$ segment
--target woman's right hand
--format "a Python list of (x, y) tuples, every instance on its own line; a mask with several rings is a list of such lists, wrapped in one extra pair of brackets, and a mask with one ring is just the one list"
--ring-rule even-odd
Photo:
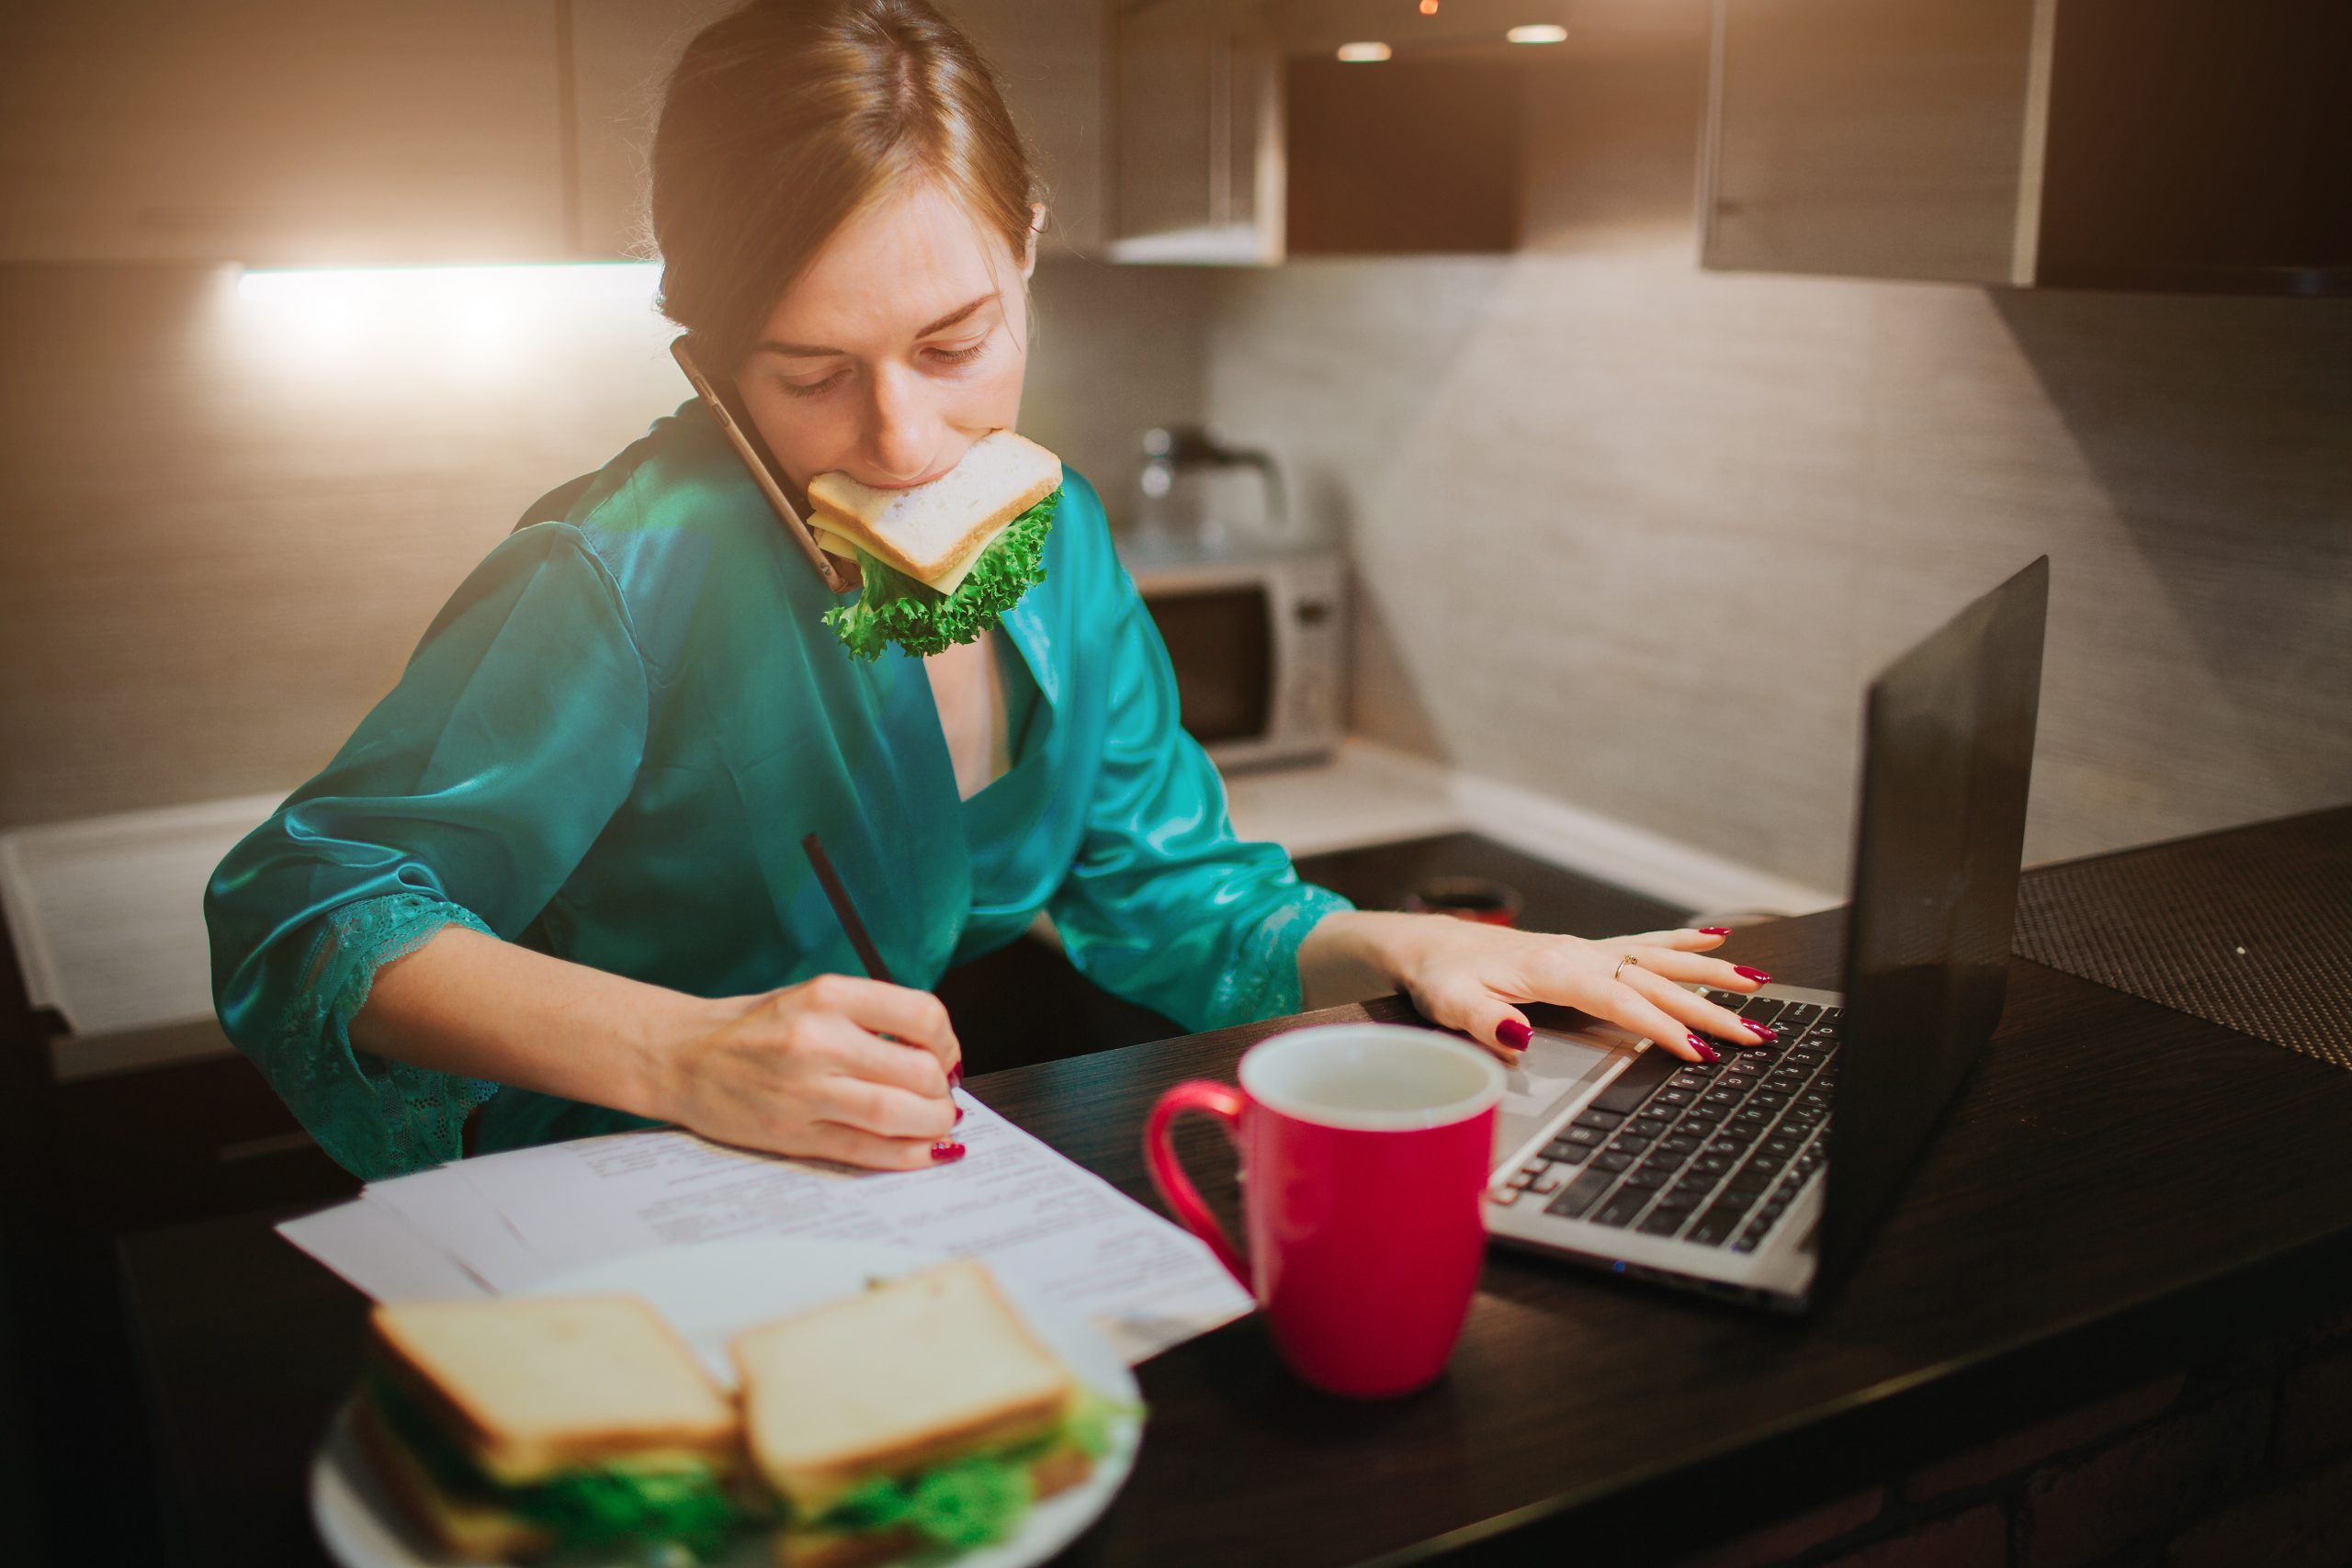
[(962, 1145), (949, 1141), (959, 1112), (949, 1093), (951, 1069), (960, 1074), (960, 1050), (944, 1004), (929, 993), (853, 976), (823, 975), (792, 987), (729, 1003), (741, 1012), (672, 1051), (662, 1074), (662, 1117), (715, 1141), (743, 1147), (882, 1169), (910, 1170), (962, 1156)]

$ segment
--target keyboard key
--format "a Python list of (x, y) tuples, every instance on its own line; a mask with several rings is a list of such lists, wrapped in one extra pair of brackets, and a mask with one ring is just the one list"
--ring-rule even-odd
[(1686, 1123), (1712, 1123), (1720, 1122), (1728, 1114), (1724, 1107), (1712, 1104), (1698, 1104), (1690, 1107), (1685, 1111), (1684, 1120)]
[(1510, 1179), (1509, 1185), (1513, 1190), (1523, 1189), (1529, 1186), (1535, 1179), (1534, 1173), (1522, 1170), (1516, 1173)]
[(1558, 1142), (1576, 1145), (1597, 1145), (1605, 1140), (1609, 1128), (1600, 1126), (1572, 1125), (1561, 1132)]
[(1592, 1146), (1568, 1144), (1555, 1144), (1548, 1146), (1545, 1151), (1547, 1156), (1563, 1163), (1570, 1165), (1580, 1165), (1596, 1151)]
[(1640, 1154), (1647, 1150), (1651, 1142), (1649, 1138), (1621, 1131), (1606, 1146), (1607, 1152), (1613, 1153)]
[(1630, 1155), (1616, 1153), (1603, 1153), (1590, 1162), (1592, 1173), (1621, 1173), (1630, 1168), (1634, 1159)]
[(1735, 1235), (1749, 1205), (1747, 1200), (1724, 1197), (1710, 1206), (1690, 1231), (1687, 1239), (1704, 1245), (1720, 1245)]
[(1713, 1072), (1702, 1072), (1687, 1068), (1674, 1076), (1668, 1082), (1669, 1087), (1681, 1089), (1703, 1090), (1713, 1082), (1715, 1076)]
[(1787, 1053), (1783, 1059), (1793, 1066), (1809, 1067), (1816, 1066), (1826, 1060), (1826, 1053), (1815, 1047), (1806, 1046)]
[(1781, 1011), (1783, 1004), (1780, 998), (1758, 997), (1747, 998), (1737, 1010), (1742, 1017), (1751, 1021), (1771, 1026)]
[(1596, 1224), (1621, 1227), (1628, 1224), (1639, 1215), (1649, 1201), (1650, 1195), (1647, 1191), (1626, 1191), (1612, 1197), (1591, 1218)]
[(1635, 1169), (1625, 1176), (1623, 1185), (1624, 1190), (1646, 1192), (1654, 1191), (1664, 1186), (1667, 1179), (1664, 1174), (1639, 1169)]
[(1679, 1231), (1689, 1218), (1689, 1209), (1668, 1210), (1661, 1205), (1642, 1221), (1636, 1228), (1640, 1234), (1657, 1235), (1671, 1235)]
[(1679, 1132), (1673, 1135), (1663, 1139), (1657, 1146), (1657, 1152), (1669, 1155), (1683, 1156), (1694, 1153), (1700, 1145), (1700, 1140), (1694, 1135)]
[(1784, 1003), (1775, 1024), (1785, 1031), (1801, 1028), (1816, 1021), (1823, 1010), (1819, 1005), (1797, 1000), (1789, 1000)]
[(1644, 1116), (1634, 1121), (1625, 1128), (1624, 1132), (1650, 1138), (1656, 1138), (1665, 1134), (1671, 1124), (1668, 1121), (1654, 1116)]
[(1623, 1114), (1603, 1110), (1589, 1109), (1574, 1119), (1573, 1127), (1580, 1129), (1596, 1130), (1604, 1132), (1617, 1128), (1624, 1119)]
[(1519, 1190), (1506, 1188), (1489, 1190), (1487, 1196), (1488, 1201), (1498, 1207), (1507, 1207), (1516, 1202), (1521, 1195)]
[(1653, 1104), (1658, 1107), (1679, 1107), (1690, 1105), (1697, 1098), (1692, 1091), (1675, 1089), (1666, 1089), (1654, 1096)]
[(1715, 1176), (1725, 1174), (1733, 1168), (1736, 1163), (1736, 1155), (1729, 1153), (1710, 1153), (1700, 1156), (1691, 1162), (1691, 1170), (1696, 1173)]
[(1546, 1207), (1546, 1213), (1572, 1219), (1579, 1218), (1609, 1190), (1616, 1179), (1613, 1174), (1589, 1170), (1571, 1182)]

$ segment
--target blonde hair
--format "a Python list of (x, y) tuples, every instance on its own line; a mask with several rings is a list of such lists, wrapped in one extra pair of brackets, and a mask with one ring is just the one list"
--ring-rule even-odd
[(1037, 188), (1031, 160), (985, 61), (965, 35), (925, 0), (752, 0), (697, 33), (669, 80), (651, 157), (651, 230), (663, 264), (660, 305), (710, 364), (734, 373), (769, 314), (842, 224), (911, 180), (933, 179), (957, 199), (983, 232), (1001, 236), (1017, 259), (1026, 253)]

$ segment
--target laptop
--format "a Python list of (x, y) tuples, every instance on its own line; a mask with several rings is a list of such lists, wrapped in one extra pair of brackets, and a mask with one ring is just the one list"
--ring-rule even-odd
[(1718, 1065), (1693, 1065), (1572, 1009), (1530, 1008), (1536, 1030), (1502, 1104), (1486, 1220), (1493, 1239), (1648, 1280), (1787, 1312), (1807, 1311), (1841, 1278), (1896, 1193), (1997, 1022), (2004, 1003), (2036, 723), (2048, 589), (2046, 556), (1972, 604), (1884, 670), (1867, 688), (1858, 835), (1840, 991), (1769, 984), (1752, 995), (1697, 987), (1712, 999), (1778, 1032), (1777, 1043), (1754, 1049), (1724, 1043)]

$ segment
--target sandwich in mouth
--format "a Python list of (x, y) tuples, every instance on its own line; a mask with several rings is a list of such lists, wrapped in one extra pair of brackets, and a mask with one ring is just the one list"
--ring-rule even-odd
[(1001, 1294), (984, 1265), (969, 1259), (923, 1270), (750, 1331), (729, 1346), (741, 1375), (746, 1444), (783, 1522), (773, 1541), (778, 1568), (862, 1568), (914, 1555), (925, 1561), (1005, 1539), (1019, 1528), (1033, 1502), (1084, 1481), (1108, 1448), (1116, 1409), (1084, 1387)]
[(955, 468), (936, 480), (901, 490), (876, 489), (837, 471), (818, 475), (808, 483), (811, 527), (823, 548), (859, 564), (864, 583), (855, 603), (828, 611), (824, 619), (853, 656), (871, 661), (891, 642), (915, 657), (926, 657), (985, 635), (1029, 589), (1045, 579), (1045, 543), (1061, 498), (1062, 465), (1055, 455), (1007, 429), (976, 441)]
[(368, 1365), (353, 1416), (356, 1438), (398, 1504), (438, 1550), (465, 1560), (517, 1562), (555, 1552), (675, 1542), (705, 1561), (721, 1554), (742, 1521), (735, 1490), (745, 1481), (739, 1412), (694, 1354), (647, 1303), (634, 1297), (521, 1298), (377, 1305), (373, 1312)]

